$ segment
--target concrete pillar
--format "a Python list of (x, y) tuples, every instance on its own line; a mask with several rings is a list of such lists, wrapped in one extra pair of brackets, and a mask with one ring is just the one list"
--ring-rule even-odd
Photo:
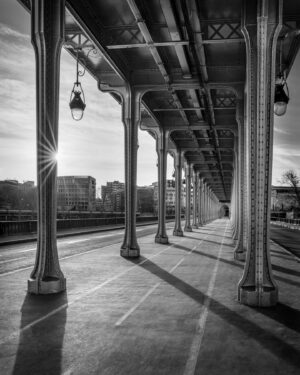
[(197, 215), (198, 203), (197, 205), (198, 199), (198, 179), (197, 174), (194, 169), (192, 169), (193, 185), (193, 217), (192, 228), (198, 229), (197, 217)]
[(155, 240), (156, 243), (168, 244), (168, 237), (166, 233), (166, 185), (167, 163), (167, 148), (169, 135), (169, 131), (163, 129), (159, 129), (156, 133), (156, 149), (158, 157), (158, 228)]
[(247, 148), (249, 163), (249, 188), (248, 192), (249, 208), (248, 248), (243, 276), (238, 286), (238, 298), (241, 303), (254, 306), (271, 306), (276, 304), (278, 297), (278, 289), (273, 278), (269, 250), (271, 180), (273, 131), (273, 104), (275, 77), (276, 43), (281, 28), (282, 18), (282, 0), (269, 1), (265, 0), (249, 1), (244, 0), (244, 16), (242, 28), (246, 43), (247, 61), (247, 87), (249, 95), (247, 103), (248, 107), (249, 125), (247, 130), (249, 134)]
[(138, 129), (141, 118), (141, 99), (142, 93), (129, 86), (122, 92), (122, 120), (124, 125), (125, 145), (125, 228), (124, 237), (120, 252), (121, 256), (129, 258), (139, 257), (140, 251), (136, 236), (136, 217), (137, 195), (137, 187), (136, 183), (137, 177), (137, 161), (138, 139)]
[(57, 170), (56, 155), (58, 147), (58, 124), (59, 102), (59, 78), (61, 49), (64, 39), (64, 28), (65, 6), (64, 0), (33, 0), (31, 12), (31, 37), (35, 52), (36, 64), (37, 141), (37, 191), (38, 195), (37, 218), (37, 248), (35, 264), (28, 283), (28, 292), (36, 294), (47, 294), (60, 292), (66, 290), (66, 281), (60, 268), (57, 251), (56, 230), (57, 202)]
[(186, 207), (185, 224), (184, 231), (190, 232), (192, 231), (192, 227), (190, 222), (191, 210), (191, 179), (192, 169), (191, 164), (187, 163), (186, 164), (185, 169), (186, 189)]
[(174, 153), (174, 157), (175, 179), (175, 227), (173, 233), (174, 236), (183, 236), (183, 232), (181, 228), (181, 204), (182, 172), (182, 154), (181, 150), (176, 150)]

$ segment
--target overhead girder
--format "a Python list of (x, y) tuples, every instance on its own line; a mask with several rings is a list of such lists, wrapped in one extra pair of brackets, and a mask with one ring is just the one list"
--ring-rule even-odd
[[(117, 2), (71, 0), (67, 0), (66, 23), (65, 32), (67, 49), (75, 58), (77, 54), (83, 58), (87, 69), (98, 82), (100, 89), (110, 91), (125, 84), (133, 85), (139, 90), (161, 92), (155, 95), (159, 99), (162, 92), (167, 93), (173, 99), (173, 106), (152, 104), (145, 96), (143, 102), (142, 124), (151, 131), (152, 126), (162, 127), (166, 130), (188, 130), (193, 133), (190, 147), (200, 148), (206, 154), (200, 162), (208, 165), (212, 161), (217, 162), (222, 180), (223, 162), (232, 163), (232, 156), (225, 154), (223, 150), (229, 147), (230, 137), (223, 136), (218, 132), (227, 131), (237, 135), (237, 123), (235, 117), (237, 90), (243, 92), (245, 80), (245, 68), (244, 39), (240, 31), (241, 21), (240, 9), (227, 8), (228, 13), (214, 17), (219, 11), (219, 3), (179, 0), (175, 2), (163, 0), (154, 3), (131, 0), (123, 1), (117, 10)], [(284, 1), (283, 16), (283, 25), (279, 38), (282, 42), (283, 50), (283, 63), (287, 75), (289, 72), (300, 45), (299, 28), (300, 15), (293, 12), (293, 3)], [(87, 52), (93, 46), (99, 51), (97, 56), (88, 56)], [(30, 0), (19, 0), (30, 10)], [(207, 141), (211, 145), (203, 150), (203, 141)], [(190, 161), (200, 159), (196, 156), (187, 156)], [(187, 142), (184, 136), (180, 142)], [(238, 54), (230, 51), (243, 51)], [(75, 51), (81, 46), (81, 51)], [(204, 132), (197, 135), (197, 131)]]

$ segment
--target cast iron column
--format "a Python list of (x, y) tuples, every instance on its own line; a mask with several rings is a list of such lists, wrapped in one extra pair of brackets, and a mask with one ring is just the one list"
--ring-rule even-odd
[(183, 232), (181, 228), (181, 197), (182, 175), (182, 154), (181, 150), (176, 150), (174, 154), (175, 154), (174, 160), (175, 174), (175, 227), (173, 233), (174, 236), (183, 236)]
[(160, 128), (156, 133), (156, 147), (158, 158), (158, 228), (155, 240), (156, 243), (161, 243), (168, 244), (168, 237), (166, 233), (166, 184), (167, 162), (167, 148), (169, 132)]
[(203, 214), (204, 212), (203, 224), (206, 224), (207, 222), (207, 186), (206, 182), (203, 182)]
[(199, 197), (198, 199), (200, 204), (199, 213), (199, 225), (202, 226), (203, 226), (203, 178), (200, 178), (199, 181)]
[(125, 221), (125, 230), (123, 243), (120, 252), (121, 256), (129, 258), (139, 257), (140, 251), (136, 236), (136, 218), (137, 196), (137, 187), (136, 183), (137, 177), (137, 161), (138, 139), (138, 129), (141, 119), (141, 99), (142, 93), (128, 86), (123, 93), (122, 114), (122, 120), (124, 125), (125, 141)]
[(28, 292), (36, 294), (47, 294), (60, 292), (66, 290), (66, 281), (59, 265), (56, 237), (57, 195), (57, 171), (56, 156), (58, 145), (59, 83), (60, 55), (64, 37), (65, 0), (33, 0), (31, 12), (31, 36), (36, 58), (36, 92), (37, 134), (37, 193), (38, 197), (37, 218), (37, 248), (35, 264), (28, 283)]
[(197, 213), (198, 203), (197, 205), (198, 199), (198, 183), (197, 174), (194, 169), (195, 168), (192, 168), (193, 186), (193, 217), (192, 228), (198, 229), (197, 220)]
[(185, 224), (184, 231), (190, 232), (192, 231), (191, 222), (190, 224), (191, 208), (191, 177), (192, 169), (190, 164), (188, 163), (186, 163), (185, 173), (186, 185), (186, 207)]
[(236, 116), (238, 124), (238, 148), (239, 170), (238, 176), (239, 180), (239, 229), (236, 247), (235, 246), (234, 253), (234, 258), (238, 260), (245, 260), (246, 253), (246, 249), (244, 247), (244, 238), (245, 212), (245, 205), (244, 201), (246, 200), (245, 189), (245, 154), (244, 147), (245, 143), (244, 136), (245, 131), (244, 112), (244, 104), (241, 99), (237, 99), (237, 114)]
[(278, 290), (272, 275), (272, 270), (269, 251), (270, 227), (270, 208), (271, 186), (273, 127), (273, 104), (275, 77), (276, 43), (281, 28), (282, 16), (282, 0), (269, 1), (265, 0), (249, 1), (244, 0), (244, 16), (242, 28), (246, 43), (247, 59), (247, 85), (249, 96), (248, 100), (249, 112), (249, 141), (247, 145), (247, 151), (249, 158), (249, 197), (249, 228), (248, 247), (244, 272), (238, 287), (238, 298), (241, 303), (254, 306), (271, 306), (277, 303), (278, 295)]

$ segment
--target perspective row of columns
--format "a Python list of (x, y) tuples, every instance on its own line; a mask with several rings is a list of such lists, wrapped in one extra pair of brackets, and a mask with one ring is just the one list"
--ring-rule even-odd
[[(33, 0), (31, 12), (32, 30), (32, 43), (35, 51), (36, 61), (37, 123), (37, 157), (38, 215), (38, 236), (36, 258), (34, 268), (28, 281), (28, 292), (38, 294), (44, 294), (60, 292), (66, 289), (66, 280), (59, 266), (56, 238), (57, 196), (57, 166), (55, 158), (58, 148), (59, 70), (61, 49), (64, 41), (65, 0)], [(116, 89), (116, 93), (122, 98), (122, 120), (124, 125), (125, 145), (125, 228), (124, 237), (120, 252), (123, 257), (138, 257), (140, 253), (136, 235), (136, 212), (137, 192), (136, 185), (137, 165), (138, 131), (141, 119), (141, 104), (142, 90), (136, 90), (128, 84)], [(166, 186), (166, 167), (168, 131), (161, 131), (157, 138), (159, 203), (159, 224), (155, 241), (161, 243), (168, 243), (165, 226), (166, 208), (165, 202)], [(182, 237), (181, 220), (182, 152), (177, 150), (174, 154), (176, 177), (176, 202), (174, 235)], [(210, 193), (207, 189), (207, 197), (204, 201), (209, 210)], [(201, 222), (207, 222), (212, 216), (202, 214)]]
[[(272, 275), (269, 251), (269, 219), (272, 152), (272, 137), (273, 125), (272, 98), (274, 94), (276, 44), (282, 22), (282, 0), (257, 0), (250, 2), (244, 1), (242, 30), (245, 40), (247, 60), (247, 82), (245, 100), (245, 112), (242, 104), (238, 104), (238, 135), (235, 141), (235, 170), (233, 184), (232, 204), (233, 236), (236, 242), (235, 255), (236, 259), (246, 258), (244, 273), (238, 288), (238, 297), (241, 303), (258, 306), (269, 306), (277, 303), (278, 289)], [(65, 0), (32, 0), (32, 41), (36, 55), (37, 121), (37, 162), (38, 210), (38, 236), (36, 262), (28, 284), (29, 292), (40, 294), (59, 292), (66, 288), (66, 281), (59, 266), (56, 242), (56, 179), (57, 171), (55, 157), (58, 141), (59, 59), (64, 37)], [(136, 187), (137, 153), (138, 146), (137, 135), (141, 117), (141, 99), (143, 92), (135, 90), (128, 83), (116, 90), (122, 100), (122, 116), (125, 134), (125, 200), (126, 222), (124, 240), (121, 249), (121, 255), (127, 257), (139, 257), (139, 248), (136, 237)], [(217, 217), (220, 207), (216, 198), (208, 185), (190, 165), (187, 179), (193, 179), (193, 201), (192, 224), (190, 220), (191, 188), (188, 193), (186, 225), (187, 230), (198, 227)], [(165, 227), (166, 152), (167, 132), (164, 132), (158, 141), (159, 173), (159, 224), (156, 242), (167, 243)], [(176, 150), (175, 158), (176, 189), (176, 221), (174, 231), (174, 235), (182, 235), (180, 215), (181, 211), (181, 186), (182, 154), (181, 150)]]

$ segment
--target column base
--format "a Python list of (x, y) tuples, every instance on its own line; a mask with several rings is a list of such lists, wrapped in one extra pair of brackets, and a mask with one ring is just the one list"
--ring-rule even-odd
[(188, 232), (192, 232), (192, 227), (190, 226), (186, 226), (185, 228), (184, 226), (184, 231)]
[(173, 235), (176, 236), (183, 236), (183, 233), (181, 229), (176, 229), (173, 231)]
[(125, 248), (121, 248), (120, 251), (120, 255), (125, 258), (136, 258), (140, 256), (140, 250), (138, 249)]
[(276, 305), (278, 300), (278, 292), (277, 288), (273, 287), (264, 287), (260, 293), (254, 286), (248, 286), (246, 287), (239, 287), (238, 294), (238, 299), (240, 303), (246, 305), (250, 306), (265, 307), (270, 307)]
[(63, 277), (59, 279), (57, 278), (50, 278), (50, 277), (45, 280), (33, 279), (29, 279), (28, 282), (28, 292), (31, 294), (53, 294), (62, 292), (66, 290), (66, 279)]
[(197, 229), (199, 228), (198, 225), (194, 224), (193, 223), (192, 228)]
[(155, 239), (155, 243), (168, 244), (169, 242), (168, 237), (166, 236), (156, 236)]
[(246, 252), (234, 252), (234, 259), (237, 260), (241, 261), (245, 261), (246, 257)]

